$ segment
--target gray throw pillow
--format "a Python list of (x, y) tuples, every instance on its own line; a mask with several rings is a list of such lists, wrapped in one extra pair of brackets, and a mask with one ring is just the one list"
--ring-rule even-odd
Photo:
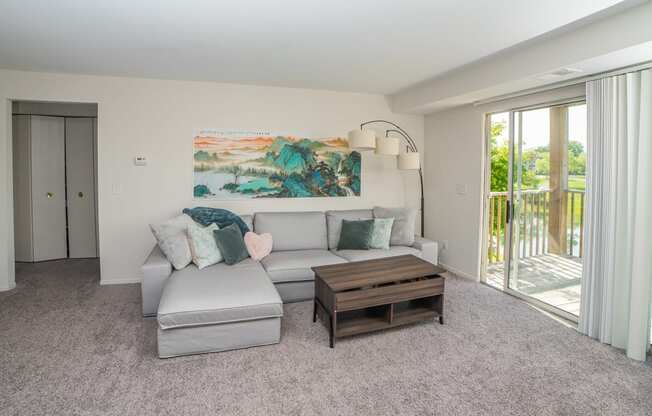
[(415, 239), (415, 225), (417, 213), (417, 210), (413, 208), (392, 208), (374, 207), (373, 210), (374, 214), (374, 218), (394, 218), (391, 235), (390, 242), (391, 245), (413, 246)]
[(369, 250), (373, 231), (374, 220), (360, 220), (356, 221), (342, 220), (342, 224), (341, 228), (340, 237), (337, 249), (340, 250), (350, 249), (357, 250)]
[(249, 257), (244, 241), (243, 236), (237, 224), (234, 223), (219, 230), (213, 230), (217, 246), (223, 257), (226, 264), (231, 265), (235, 264)]
[(390, 247), (390, 242), (392, 229), (394, 218), (375, 218), (374, 221), (374, 225), (370, 244), (370, 248), (377, 249), (383, 249), (388, 250)]

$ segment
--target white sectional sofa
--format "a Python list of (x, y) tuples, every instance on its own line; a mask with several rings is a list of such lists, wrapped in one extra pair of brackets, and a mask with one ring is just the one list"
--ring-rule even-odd
[(364, 219), (373, 218), (372, 210), (347, 210), (349, 211), (257, 213), (253, 216), (241, 216), (250, 229), (257, 233), (271, 233), (273, 237), (273, 252), (259, 263), (249, 259), (232, 266), (221, 263), (200, 270), (191, 265), (181, 270), (174, 270), (158, 247), (154, 247), (142, 267), (143, 276), (142, 285), (143, 315), (157, 316), (159, 357), (167, 357), (225, 350), (276, 343), (280, 341), (280, 321), (283, 313), (282, 303), (310, 300), (314, 294), (314, 275), (310, 267), (408, 254), (413, 254), (437, 265), (437, 243), (417, 236), (412, 246), (392, 246), (387, 250), (337, 250), (342, 219)]

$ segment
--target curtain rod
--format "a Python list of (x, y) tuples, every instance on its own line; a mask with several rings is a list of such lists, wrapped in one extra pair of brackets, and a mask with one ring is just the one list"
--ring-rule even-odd
[(555, 83), (511, 93), (473, 102), (473, 106), (479, 106), (515, 98), (517, 98), (562, 88), (582, 84), (591, 81), (611, 76), (623, 75), (624, 74), (652, 68), (652, 61), (647, 61), (642, 63), (623, 67), (614, 70), (588, 75), (587, 76), (566, 81), (562, 81)]

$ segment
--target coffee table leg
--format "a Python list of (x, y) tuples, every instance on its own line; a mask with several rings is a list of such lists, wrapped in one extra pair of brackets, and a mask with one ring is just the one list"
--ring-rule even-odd
[(442, 293), (440, 303), (441, 301), (440, 312), (440, 324), (443, 325), (444, 323), (444, 293), (443, 295)]
[(315, 298), (313, 308), (313, 323), (316, 322), (317, 313), (317, 309), (318, 305), (317, 306), (317, 301)]
[(330, 348), (334, 348), (335, 342), (336, 322), (336, 313), (332, 314), (334, 315), (329, 316), (330, 324)]

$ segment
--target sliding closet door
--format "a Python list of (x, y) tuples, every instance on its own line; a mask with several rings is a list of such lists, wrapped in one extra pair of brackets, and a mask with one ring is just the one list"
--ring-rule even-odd
[(96, 229), (95, 190), (94, 145), (94, 118), (66, 118), (66, 156), (68, 207), (68, 224), (69, 258), (84, 258), (97, 257)]
[(34, 261), (40, 261), (67, 258), (66, 229), (65, 160), (65, 127), (64, 118), (58, 117), (31, 116), (31, 159), (32, 175), (31, 179), (32, 193), (33, 247), (34, 255)]

